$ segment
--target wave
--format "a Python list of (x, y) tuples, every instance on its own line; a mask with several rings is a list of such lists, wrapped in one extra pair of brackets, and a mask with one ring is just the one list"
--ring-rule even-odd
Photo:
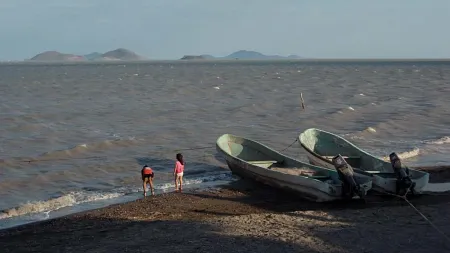
[[(398, 153), (401, 159), (407, 159), (426, 154), (430, 152), (436, 152), (436, 150), (441, 150), (440, 146), (447, 144), (450, 144), (450, 136), (445, 136), (437, 139), (421, 140), (396, 140), (382, 139), (374, 138), (369, 135), (365, 135), (365, 133), (374, 133), (377, 131), (371, 127), (370, 127), (363, 131), (343, 134), (341, 135), (345, 138), (347, 137), (352, 140), (361, 140), (370, 143), (376, 143), (384, 144), (385, 146), (389, 146), (393, 144), (401, 144), (404, 146), (412, 146), (415, 148)], [(388, 155), (381, 158), (386, 161), (389, 161)], [(380, 146), (379, 144), (376, 146)]]
[[(404, 160), (418, 156), (420, 153), (420, 149), (418, 148), (414, 148), (413, 150), (401, 152), (402, 153), (397, 153), (397, 155), (400, 159), (404, 159)], [(385, 161), (390, 161), (389, 156), (385, 156), (381, 158)]]
[(436, 140), (431, 140), (423, 141), (427, 144), (441, 145), (446, 144), (450, 144), (450, 138), (449, 136), (445, 136), (441, 138)]
[(65, 207), (69, 207), (74, 205), (83, 203), (88, 202), (108, 199), (123, 196), (119, 193), (100, 193), (78, 192), (72, 192), (67, 194), (53, 199), (41, 201), (35, 201), (24, 204), (17, 207), (2, 211), (0, 215), (0, 219), (2, 219), (25, 215), (29, 214), (51, 212)]
[[(70, 192), (62, 196), (47, 200), (39, 201), (32, 201), (10, 209), (4, 210), (0, 212), (0, 220), (14, 217), (40, 213), (47, 213), (64, 208), (91, 202), (117, 198), (142, 191), (142, 188), (138, 187), (122, 187), (109, 191), (91, 191), (87, 190)], [(223, 181), (232, 181), (235, 179), (230, 172), (190, 179), (186, 179), (183, 183), (185, 185), (196, 185), (210, 182)], [(162, 192), (166, 192), (170, 189), (175, 187), (174, 182), (158, 184), (155, 185), (155, 190)]]

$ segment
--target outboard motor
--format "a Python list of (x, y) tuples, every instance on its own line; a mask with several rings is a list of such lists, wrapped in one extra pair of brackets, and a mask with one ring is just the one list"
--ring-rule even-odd
[(397, 176), (396, 188), (396, 192), (397, 196), (400, 192), (404, 192), (401, 194), (406, 194), (408, 190), (409, 189), (414, 196), (415, 192), (414, 189), (416, 185), (416, 183), (411, 180), (409, 173), (409, 168), (405, 166), (403, 166), (400, 159), (397, 154), (394, 152), (389, 155), (389, 156), (392, 167), (394, 171)]
[(341, 155), (340, 154), (334, 157), (333, 156), (332, 162), (338, 172), (339, 178), (342, 182), (342, 193), (343, 197), (347, 199), (351, 199), (355, 194), (363, 198), (365, 194), (364, 191), (356, 181), (354, 177), (354, 173), (353, 169)]

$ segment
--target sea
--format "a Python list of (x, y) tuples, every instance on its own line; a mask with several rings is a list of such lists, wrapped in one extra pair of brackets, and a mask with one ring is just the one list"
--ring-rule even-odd
[(445, 165), (450, 163), (450, 62), (446, 61), (245, 61), (174, 61), (52, 64), (32, 63), (0, 64), (0, 229), (43, 220), (142, 198), (141, 167), (146, 164), (154, 169), (156, 194), (175, 190), (172, 174), (176, 153), (182, 153), (186, 162), (185, 188), (203, 188), (216, 187), (239, 179), (230, 173), (223, 159), (216, 153), (215, 142), (220, 135), (228, 133), (251, 138), (302, 161), (307, 161), (305, 153), (294, 141), (301, 132), (309, 128), (318, 128), (338, 134), (370, 152), (381, 157), (393, 151), (406, 154), (405, 162), (410, 165)]

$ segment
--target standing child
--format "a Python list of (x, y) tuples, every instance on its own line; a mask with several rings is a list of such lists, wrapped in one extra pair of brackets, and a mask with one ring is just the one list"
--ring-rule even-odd
[[(175, 186), (177, 193), (179, 189), (180, 193), (182, 190), (182, 186), (184, 167), (184, 162), (182, 154), (178, 153), (177, 155), (176, 153), (176, 161), (174, 169), (175, 182)], [(178, 188), (178, 184), (179, 182), (179, 186)]]
[(142, 168), (141, 173), (143, 183), (144, 197), (146, 196), (147, 188), (147, 183), (149, 183), (150, 184), (151, 194), (154, 195), (154, 191), (153, 184), (154, 173), (152, 169), (148, 166), (146, 165)]

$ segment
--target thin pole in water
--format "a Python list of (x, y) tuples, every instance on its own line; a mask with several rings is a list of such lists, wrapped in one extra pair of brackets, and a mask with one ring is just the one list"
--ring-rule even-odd
[(305, 107), (303, 97), (301, 92), (300, 97), (301, 95), (301, 100), (302, 108), (305, 109)]

